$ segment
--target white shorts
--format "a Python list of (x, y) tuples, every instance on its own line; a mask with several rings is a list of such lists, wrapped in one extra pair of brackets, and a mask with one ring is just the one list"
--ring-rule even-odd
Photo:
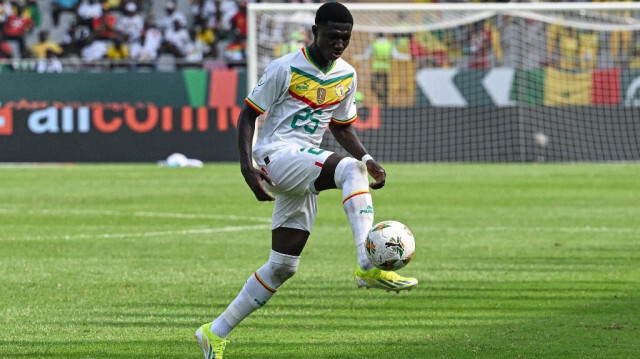
[(273, 188), (265, 183), (266, 187), (273, 193), (275, 200), (271, 225), (272, 229), (283, 227), (299, 229), (311, 232), (317, 210), (317, 193), (314, 183), (320, 174), (325, 161), (333, 152), (315, 148), (302, 148), (297, 145), (290, 145), (279, 148), (263, 159), (266, 165), (261, 167), (273, 181), (277, 185)]

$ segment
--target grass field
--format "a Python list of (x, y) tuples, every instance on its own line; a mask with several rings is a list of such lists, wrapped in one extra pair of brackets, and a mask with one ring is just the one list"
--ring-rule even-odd
[[(244, 321), (231, 335), (224, 358), (638, 358), (640, 354), (640, 164), (472, 165), (468, 164), (388, 165), (388, 186), (373, 194), (377, 220), (396, 219), (410, 226), (418, 241), (414, 261), (400, 273), (417, 277), (421, 284), (410, 293), (357, 290), (351, 278), (355, 264), (353, 244), (337, 190), (320, 195), (319, 215), (298, 272), (265, 307)], [(235, 164), (210, 164), (201, 169), (160, 168), (150, 165), (0, 166), (0, 358), (201, 358), (201, 353), (192, 336), (199, 325), (210, 321), (230, 303), (251, 273), (266, 261), (270, 249), (269, 224), (271, 204), (254, 201)]]

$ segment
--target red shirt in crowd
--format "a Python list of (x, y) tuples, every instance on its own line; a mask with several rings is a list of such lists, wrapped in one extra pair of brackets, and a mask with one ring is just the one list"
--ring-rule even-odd
[(33, 19), (23, 17), (19, 15), (11, 15), (7, 20), (5, 24), (4, 31), (5, 35), (10, 36), (23, 36), (29, 28), (31, 28), (34, 24)]
[(239, 30), (239, 34), (244, 38), (246, 38), (247, 34), (247, 17), (246, 13), (242, 11), (238, 11), (230, 20), (230, 21), (234, 28)]

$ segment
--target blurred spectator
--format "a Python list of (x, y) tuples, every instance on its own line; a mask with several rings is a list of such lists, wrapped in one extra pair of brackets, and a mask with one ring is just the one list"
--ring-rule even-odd
[(9, 0), (0, 0), (0, 29), (3, 29), (6, 21), (7, 21), (8, 17), (12, 15), (13, 11), (13, 9)]
[(446, 46), (442, 38), (446, 35), (442, 31), (426, 32), (417, 33), (411, 38), (409, 46), (412, 57), (416, 60), (419, 67), (450, 67)]
[(39, 73), (59, 73), (63, 71), (63, 67), (62, 63), (58, 58), (53, 52), (49, 51), (46, 56), (46, 58), (39, 59), (36, 65), (36, 71)]
[(175, 21), (179, 21), (184, 28), (187, 24), (186, 16), (181, 12), (176, 10), (176, 5), (174, 1), (168, 1), (165, 5), (165, 16), (158, 21), (158, 25), (161, 30), (166, 31), (172, 28)]
[(67, 56), (72, 55), (80, 56), (80, 51), (85, 45), (90, 35), (90, 31), (87, 27), (78, 25), (76, 22), (72, 22), (70, 27), (64, 35), (61, 44), (63, 48), (64, 52)]
[(229, 32), (232, 30), (231, 23), (231, 19), (238, 11), (238, 3), (234, 0), (220, 0), (220, 2), (217, 6), (219, 11), (218, 18), (219, 16), (219, 23), (217, 24), (217, 28), (222, 31)]
[(547, 53), (547, 60), (543, 63), (546, 65), (550, 65), (557, 66), (557, 53), (559, 53), (558, 46), (559, 48), (559, 43), (560, 32), (564, 31), (562, 25), (556, 24), (551, 23), (547, 25), (546, 35)]
[(232, 31), (238, 30), (238, 35), (245, 39), (247, 38), (247, 12), (246, 3), (242, 3), (244, 4), (239, 5), (238, 10), (235, 15), (231, 16), (230, 22), (232, 27)]
[(39, 27), (42, 19), (40, 10), (38, 4), (36, 0), (23, 0), (18, 2), (18, 7), (23, 8), (23, 17), (27, 17), (33, 21), (34, 27)]
[(31, 46), (30, 50), (34, 57), (39, 59), (43, 59), (48, 58), (50, 53), (56, 56), (61, 56), (63, 53), (63, 49), (58, 43), (54, 42), (49, 39), (49, 30), (41, 30), (38, 35), (39, 37), (39, 42)]
[(397, 33), (393, 35), (393, 39), (394, 45), (396, 48), (398, 52), (406, 54), (411, 55), (410, 46), (410, 42), (411, 34), (409, 33)]
[(93, 20), (92, 26), (92, 30), (96, 35), (98, 39), (108, 40), (112, 40), (116, 38), (116, 23), (117, 19), (115, 13), (114, 15), (115, 10), (111, 8), (107, 8), (100, 17)]
[(156, 25), (152, 20), (148, 20), (145, 24), (145, 28), (143, 38), (142, 46), (139, 52), (135, 53), (131, 53), (131, 57), (144, 61), (149, 61), (156, 60), (158, 56), (159, 51), (163, 41), (163, 36), (162, 32)]
[(192, 63), (197, 63), (201, 62), (204, 58), (210, 51), (209, 46), (199, 37), (197, 35), (196, 29), (190, 29), (190, 38), (194, 40), (191, 41), (187, 47), (185, 58), (186, 61)]
[(586, 31), (580, 31), (579, 36), (579, 50), (580, 66), (582, 70), (591, 70), (596, 68), (597, 62), (597, 58), (599, 51), (599, 34), (594, 31), (584, 30)]
[(217, 18), (218, 14), (217, 7), (213, 0), (192, 0), (191, 11), (195, 24), (203, 24), (206, 28), (214, 29), (217, 25)]
[(8, 17), (4, 27), (5, 40), (15, 40), (18, 44), (20, 55), (22, 57), (26, 57), (26, 50), (25, 37), (28, 32), (33, 28), (33, 20), (23, 15), (24, 15), (25, 8), (19, 9), (19, 13), (15, 13)]
[(119, 35), (113, 41), (107, 48), (106, 57), (108, 59), (119, 60), (128, 59), (130, 58), (129, 49), (127, 45)]
[(559, 37), (559, 68), (566, 70), (575, 70), (579, 64), (579, 41), (576, 28), (564, 28)]
[(92, 28), (94, 19), (97, 19), (101, 17), (103, 13), (103, 8), (101, 4), (96, 0), (85, 0), (78, 6), (77, 13), (78, 23)]
[(184, 58), (186, 56), (189, 45), (190, 47), (191, 40), (189, 32), (180, 20), (174, 20), (172, 28), (166, 30), (164, 34), (164, 46), (166, 50), (175, 56), (180, 58)]
[(119, 35), (122, 35), (132, 53), (138, 53), (142, 45), (142, 37), (144, 29), (144, 19), (138, 12), (137, 4), (130, 2), (125, 4), (123, 16), (119, 17), (116, 23), (116, 29)]
[(205, 26), (197, 23), (194, 27), (194, 35), (191, 37), (196, 41), (200, 41), (207, 46), (208, 50), (204, 55), (206, 57), (217, 57), (217, 47), (216, 36), (214, 30)]
[(474, 69), (488, 69), (491, 65), (491, 54), (495, 55), (498, 67), (502, 64), (502, 48), (500, 42), (500, 36), (498, 31), (490, 20), (485, 20), (485, 21), (472, 25), (474, 29), (470, 34), (469, 61), (469, 68)]
[(80, 4), (80, 0), (53, 0), (52, 5), (52, 12), (53, 22), (54, 26), (58, 27), (61, 14), (65, 12), (71, 13), (75, 15)]
[(126, 68), (131, 65), (122, 61), (125, 60), (131, 59), (129, 49), (127, 45), (120, 36), (117, 36), (112, 43), (108, 46), (106, 54), (106, 59), (113, 60), (115, 61), (110, 64), (110, 68)]
[(87, 40), (86, 44), (81, 50), (81, 58), (86, 61), (91, 62), (97, 61), (105, 58), (107, 53), (107, 45), (105, 41), (96, 39), (95, 36), (90, 36)]
[(357, 59), (369, 59), (372, 78), (372, 89), (377, 96), (378, 100), (381, 104), (386, 104), (388, 96), (389, 79), (392, 69), (392, 60), (411, 60), (411, 55), (397, 51), (396, 46), (383, 33), (379, 33), (377, 37), (366, 50), (363, 54), (356, 56)]

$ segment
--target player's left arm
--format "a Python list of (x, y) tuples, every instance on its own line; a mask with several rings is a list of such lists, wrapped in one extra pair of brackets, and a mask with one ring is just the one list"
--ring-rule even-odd
[[(331, 122), (329, 126), (332, 134), (339, 144), (356, 159), (362, 159), (368, 152), (360, 141), (352, 124), (357, 118), (357, 113), (355, 97), (357, 86), (357, 76), (354, 71), (353, 78), (348, 88), (347, 94), (338, 107), (333, 113)], [(365, 163), (368, 172), (375, 181), (369, 185), (373, 189), (377, 189), (381, 188), (385, 185), (386, 177), (386, 173), (382, 166), (370, 157)]]
[[(360, 141), (354, 128), (351, 123), (345, 124), (339, 124), (331, 121), (330, 128), (332, 134), (339, 144), (348, 152), (357, 159), (360, 159), (369, 152), (367, 151)], [(386, 177), (386, 172), (381, 165), (377, 163), (374, 159), (369, 159), (366, 163), (367, 171), (375, 181), (369, 185), (373, 189), (377, 189), (381, 188), (385, 185)]]

